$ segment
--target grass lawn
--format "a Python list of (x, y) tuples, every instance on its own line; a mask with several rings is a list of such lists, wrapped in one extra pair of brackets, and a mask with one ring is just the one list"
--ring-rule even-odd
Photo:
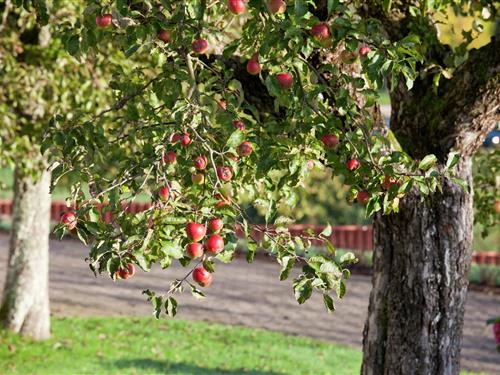
[(250, 374), (254, 375), (289, 374), (358, 374), (361, 361), (361, 352), (354, 349), (310, 339), (254, 329), (180, 320), (156, 320), (152, 318), (61, 318), (53, 319), (53, 339), (40, 343), (33, 342), (0, 332), (0, 374), (170, 374)]

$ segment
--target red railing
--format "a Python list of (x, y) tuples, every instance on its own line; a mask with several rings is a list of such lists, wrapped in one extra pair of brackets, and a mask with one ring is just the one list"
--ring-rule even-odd
[[(332, 234), (328, 237), (335, 247), (345, 249), (363, 251), (372, 251), (372, 227), (368, 225), (364, 226), (360, 225), (340, 225), (332, 227)], [(500, 266), (500, 253), (494, 252), (478, 252), (473, 254), (472, 259), (474, 263)], [(321, 233), (325, 227), (318, 225), (296, 224), (288, 227), (291, 234), (295, 236), (307, 236), (307, 232), (311, 231), (316, 234)], [(61, 215), (68, 210), (65, 202), (53, 202), (51, 208), (51, 220), (58, 221)], [(0, 215), (8, 216), (12, 215), (12, 202), (9, 200), (0, 200)], [(150, 207), (150, 203), (133, 203), (127, 207), (127, 211), (134, 213), (144, 211)], [(257, 240), (262, 239), (263, 233), (260, 229), (262, 226), (256, 225), (252, 230), (252, 236)], [(103, 214), (106, 221), (111, 220), (111, 213), (106, 210)], [(312, 240), (312, 245), (321, 245), (321, 241)], [(273, 228), (266, 228), (268, 230)]]

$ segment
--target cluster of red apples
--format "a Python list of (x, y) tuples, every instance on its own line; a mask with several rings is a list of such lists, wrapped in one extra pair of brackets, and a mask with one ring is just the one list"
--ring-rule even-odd
[[(73, 232), (76, 228), (78, 223), (78, 219), (75, 211), (69, 211), (61, 215), (60, 221), (65, 227), (68, 231)], [(126, 268), (121, 267), (116, 271), (115, 275), (116, 279), (122, 279), (127, 280), (135, 275), (135, 267), (133, 263), (128, 263)]]
[[(333, 150), (337, 147), (340, 142), (338, 136), (334, 134), (329, 133), (322, 136), (321, 139), (325, 149), (329, 150)], [(401, 186), (401, 181), (395, 178), (389, 176), (385, 176), (384, 180), (381, 185), (382, 189), (388, 191), (394, 186)], [(347, 160), (346, 164), (346, 168), (351, 172), (357, 170), (361, 165), (359, 160), (353, 157)], [(370, 197), (370, 193), (366, 190), (362, 190), (357, 193), (356, 199), (360, 204), (365, 204), (369, 201)]]
[[(205, 173), (209, 164), (208, 159), (205, 155), (201, 154), (193, 158), (193, 164), (195, 171), (191, 176), (191, 180), (194, 185), (201, 185), (205, 183)], [(215, 173), (218, 179), (223, 182), (229, 182), (233, 177), (233, 171), (231, 167), (226, 165), (217, 165), (215, 168)], [(188, 147), (192, 142), (192, 140), (189, 133), (186, 132), (182, 134), (178, 133), (173, 134), (171, 138), (171, 144), (179, 144), (183, 147)], [(236, 149), (237, 154), (241, 157), (247, 157), (251, 155), (253, 151), (253, 147), (251, 143), (247, 141), (243, 141)], [(163, 162), (167, 165), (175, 164), (177, 161), (177, 153), (173, 150), (169, 150), (163, 154)], [(166, 202), (171, 198), (171, 193), (168, 186), (163, 186), (158, 192), (158, 196), (160, 200)], [(245, 127), (244, 123), (240, 120), (234, 120), (233, 123), (234, 128), (243, 131)], [(230, 157), (234, 162), (239, 160), (236, 155), (228, 153), (227, 156)]]
[[(219, 234), (224, 226), (223, 220), (219, 218), (212, 218), (207, 225), (195, 222), (189, 222), (186, 226), (186, 234), (190, 242), (186, 247), (186, 254), (192, 259), (203, 258), (205, 254), (210, 256), (214, 256), (218, 254), (223, 250), (225, 245), (223, 237)], [(201, 286), (206, 287), (210, 285), (212, 281), (212, 274), (206, 270), (203, 266), (198, 266), (193, 271), (193, 279)], [(74, 230), (77, 225), (77, 217), (75, 211), (69, 211), (61, 216), (61, 223), (70, 231)], [(135, 267), (133, 263), (128, 263), (126, 268), (119, 267), (114, 276), (118, 279), (128, 279), (135, 275)], [(207, 227), (210, 234), (203, 244), (201, 241), (207, 236)]]
[[(189, 257), (193, 259), (202, 258), (206, 254), (210, 256), (214, 256), (221, 252), (224, 248), (224, 238), (219, 234), (224, 225), (222, 219), (218, 218), (212, 218), (208, 223), (208, 228), (211, 234), (203, 243), (199, 242), (204, 239), (207, 233), (207, 227), (201, 223), (189, 222), (186, 226), (186, 232), (187, 236), (191, 242), (187, 245), (186, 250)], [(193, 280), (203, 287), (209, 286), (212, 282), (212, 274), (205, 269), (202, 264), (194, 269), (192, 274)]]

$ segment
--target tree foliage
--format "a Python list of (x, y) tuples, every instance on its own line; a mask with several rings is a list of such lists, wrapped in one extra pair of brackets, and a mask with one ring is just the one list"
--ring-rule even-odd
[[(195, 0), (187, 1), (87, 1), (83, 10), (66, 13), (65, 2), (55, 1), (53, 8), (43, 6), (44, 1), (32, 1), (40, 22), (56, 28), (59, 42), (73, 58), (63, 57), (72, 66), (95, 60), (112, 74), (105, 96), (112, 95), (116, 100), (96, 113), (94, 104), (82, 103), (78, 111), (55, 110), (43, 141), (42, 152), (51, 152), (55, 177), (68, 174), (76, 181), (70, 201), (77, 207), (76, 235), (91, 246), (89, 259), (92, 270), (116, 278), (117, 271), (134, 262), (147, 272), (155, 262), (166, 269), (175, 261), (189, 269), (185, 278), (174, 281), (164, 295), (145, 290), (158, 316), (162, 311), (174, 316), (177, 306), (173, 294), (182, 290), (186, 284), (196, 298), (204, 296), (188, 278), (195, 266), (214, 272), (216, 261), (227, 262), (233, 259), (236, 242), (235, 232), (240, 228), (248, 239), (248, 261), (252, 260), (257, 245), (268, 249), (282, 266), (281, 279), (286, 279), (295, 263), (303, 264), (303, 272), (292, 281), (298, 303), (304, 303), (315, 289), (322, 293), (328, 311), (334, 308), (331, 292), (342, 298), (349, 273), (346, 267), (356, 259), (349, 254), (336, 263), (332, 245), (328, 243), (329, 255), (304, 258), (297, 253), (308, 246), (309, 238), (292, 238), (285, 226), (294, 219), (279, 213), (278, 207), (297, 205), (297, 188), (302, 186), (313, 165), (322, 165), (350, 187), (350, 196), (366, 203), (366, 214), (397, 212), (400, 198), (414, 188), (427, 195), (440, 188), (440, 178), (451, 173), (460, 155), (412, 157), (404, 151), (390, 131), (383, 126), (376, 103), (379, 89), (387, 83), (392, 90), (402, 81), (410, 90), (416, 77), (434, 80), (436, 87), (467, 59), (467, 48), (446, 50), (439, 41), (433, 15), (444, 12), (450, 4), (464, 12), (475, 12), (468, 1), (397, 2), (385, 1), (288, 1), (283, 12), (273, 13), (263, 0), (245, 1), (243, 14), (231, 14), (226, 1)], [(206, 224), (213, 218), (223, 218), (225, 248), (217, 254), (206, 252), (201, 259), (191, 260), (184, 250), (191, 241), (185, 229), (187, 222)], [(238, 202), (241, 194), (263, 210), (266, 223), (278, 225), (276, 231), (263, 226), (264, 240), (258, 243), (251, 238), (250, 221)], [(132, 214), (127, 207), (141, 193), (150, 194), (153, 204), (146, 212)], [(402, 12), (411, 13), (410, 23), (387, 34), (381, 25)], [(79, 76), (72, 100), (83, 90), (92, 90), (92, 77)], [(473, 2), (479, 9), (495, 15), (493, 2)], [(250, 74), (246, 69), (249, 60), (263, 68), (259, 74)], [(71, 228), (67, 224), (59, 226), (59, 235)], [(111, 223), (104, 220), (106, 211), (112, 214)]]
[(475, 207), (476, 211), (475, 216), (476, 221), (482, 225), (482, 230), (481, 235), (484, 237), (488, 235), (491, 229), (498, 228), (500, 213), (500, 158), (500, 149), (495, 149), (485, 150), (477, 154), (475, 161), (474, 186), (475, 200)]
[[(0, 129), (0, 167), (17, 165), (21, 172), (36, 175), (43, 164), (40, 155), (40, 146), (55, 115), (68, 121), (78, 116), (78, 112), (91, 113), (111, 100), (111, 93), (103, 89), (106, 85), (106, 76), (110, 77), (110, 73), (103, 62), (108, 60), (100, 55), (88, 56), (77, 61), (65, 51), (59, 32), (59, 23), (41, 26), (32, 12), (18, 7), (7, 1), (3, 6), (0, 40), (0, 74), (2, 85), (0, 92), (0, 116), (2, 125)], [(59, 1), (60, 9), (53, 8), (53, 18), (64, 17), (67, 23), (76, 22), (76, 17), (82, 10), (82, 3), (67, 1)], [(38, 11), (44, 13), (42, 2), (36, 2)], [(43, 20), (45, 16), (40, 14), (38, 19)]]

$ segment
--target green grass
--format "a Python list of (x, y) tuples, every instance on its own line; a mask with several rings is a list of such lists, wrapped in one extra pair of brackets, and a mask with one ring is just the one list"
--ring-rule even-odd
[(7, 374), (161, 374), (250, 374), (254, 375), (289, 374), (358, 374), (361, 361), (361, 352), (354, 349), (300, 337), (288, 336), (283, 334), (248, 328), (175, 320), (156, 320), (152, 318), (96, 318), (79, 318), (53, 319), (53, 339), (38, 343), (4, 333), (0, 334), (0, 374)]

